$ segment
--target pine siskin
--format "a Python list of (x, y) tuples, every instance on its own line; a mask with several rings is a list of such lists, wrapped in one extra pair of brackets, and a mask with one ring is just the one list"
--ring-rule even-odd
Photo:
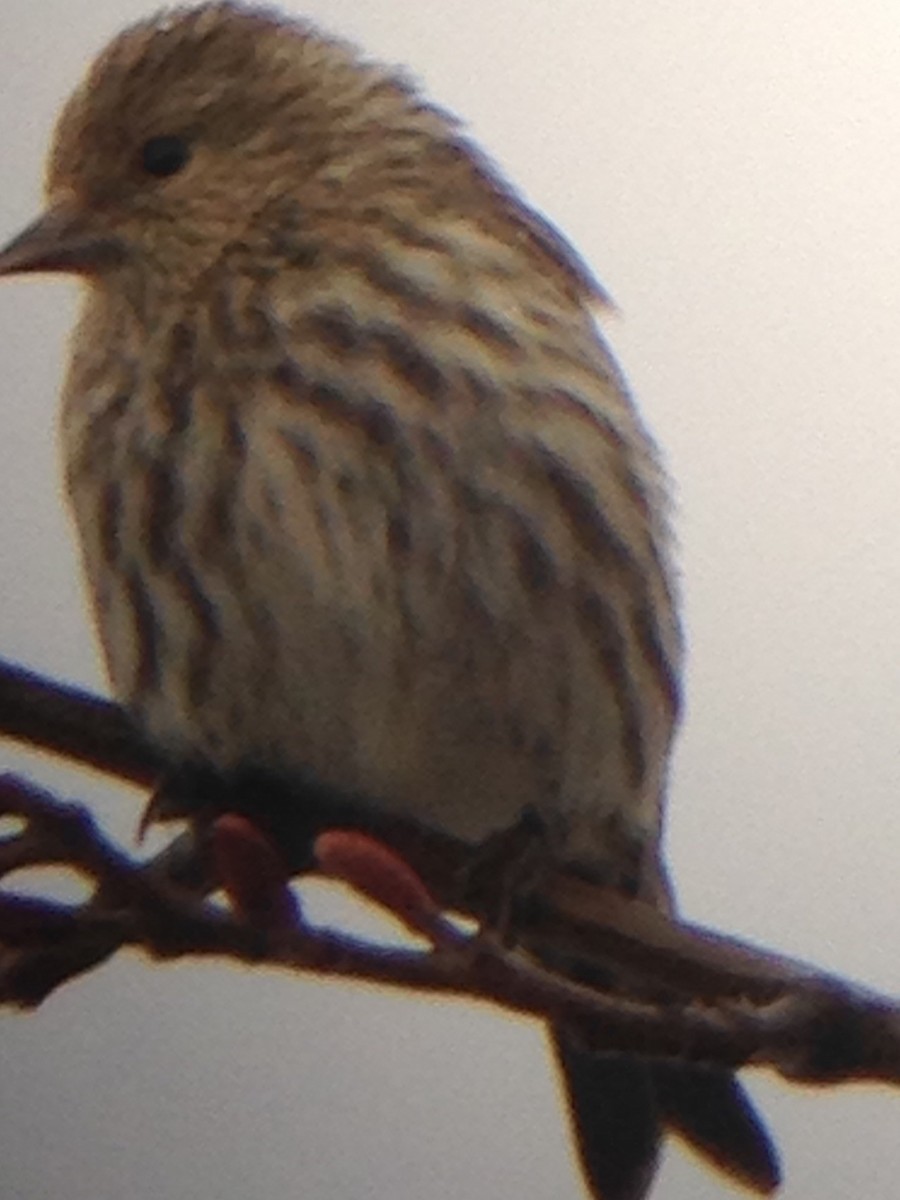
[[(87, 283), (64, 399), (62, 427), (68, 486), (113, 689), (175, 764), (199, 765), (227, 779), (254, 769), (357, 793), (475, 844), (537, 813), (550, 859), (666, 906), (659, 823), (678, 703), (681, 645), (669, 563), (665, 487), (656, 454), (592, 317), (602, 292), (562, 237), (525, 204), (447, 114), (425, 101), (411, 82), (303, 23), (229, 2), (161, 14), (124, 32), (100, 57), (61, 115), (47, 177), (48, 211), (0, 254), (0, 272), (65, 271)], [(637, 1200), (650, 1190), (663, 1125), (674, 1127), (747, 1185), (768, 1192), (778, 1184), (773, 1150), (741, 1087), (727, 1073), (591, 1056), (561, 1029), (555, 1030), (583, 1163), (595, 1197)]]

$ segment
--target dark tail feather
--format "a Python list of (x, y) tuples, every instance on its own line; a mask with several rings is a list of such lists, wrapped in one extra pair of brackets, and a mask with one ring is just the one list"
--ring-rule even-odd
[(653, 1082), (662, 1121), (721, 1169), (757, 1192), (766, 1195), (776, 1191), (782, 1176), (777, 1152), (747, 1093), (735, 1077), (724, 1069), (692, 1067), (681, 1064), (657, 1062), (651, 1066)]
[(580, 1047), (576, 1038), (555, 1026), (552, 1034), (565, 1081), (573, 1128), (584, 1173), (595, 1200), (645, 1200), (654, 1180), (663, 1130), (669, 1127), (720, 1169), (759, 1194), (771, 1194), (780, 1183), (780, 1170), (776, 1151), (746, 1092), (735, 1078), (725, 1070), (681, 1064), (594, 1055)]
[(554, 1026), (553, 1033), (556, 1051), (564, 1077), (573, 1129), (584, 1173), (596, 1200), (642, 1200), (647, 1195), (656, 1171), (661, 1139), (661, 1131), (650, 1065), (639, 1060), (594, 1055), (584, 1050), (562, 1029)]

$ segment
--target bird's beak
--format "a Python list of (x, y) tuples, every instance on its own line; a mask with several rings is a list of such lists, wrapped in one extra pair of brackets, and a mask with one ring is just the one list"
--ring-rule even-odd
[(123, 260), (125, 253), (124, 242), (106, 230), (99, 230), (91, 213), (71, 202), (58, 202), (50, 207), (0, 251), (0, 276), (30, 272), (61, 272), (82, 275), (95, 275)]

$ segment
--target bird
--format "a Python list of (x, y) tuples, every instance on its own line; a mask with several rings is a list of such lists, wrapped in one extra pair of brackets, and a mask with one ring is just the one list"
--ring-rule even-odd
[[(479, 847), (529, 816), (548, 862), (668, 910), (672, 903), (661, 844), (671, 752), (680, 714), (684, 654), (666, 472), (599, 326), (606, 295), (581, 257), (414, 79), (301, 18), (230, 0), (165, 10), (127, 28), (102, 51), (62, 111), (48, 160), (45, 212), (0, 253), (0, 274), (65, 273), (84, 285), (62, 400), (61, 431), (65, 476), (95, 621), (113, 692), (174, 769), (230, 784), (259, 775), (284, 783), (278, 803), (302, 803), (291, 781), (311, 781)], [(586, 1185), (597, 1200), (640, 1200), (651, 1192), (664, 1131), (676, 1131), (751, 1190), (770, 1194), (780, 1181), (776, 1151), (745, 1090), (727, 1070), (593, 1054), (565, 1024), (552, 1029)]]

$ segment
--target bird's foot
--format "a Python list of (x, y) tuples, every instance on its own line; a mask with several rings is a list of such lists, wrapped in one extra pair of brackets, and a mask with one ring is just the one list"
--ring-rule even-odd
[(515, 946), (519, 939), (519, 930), (527, 925), (530, 906), (541, 890), (554, 865), (550, 844), (543, 820), (529, 809), (512, 828), (490, 836), (475, 849), (472, 857), (461, 873), (459, 894), (465, 899), (461, 907), (480, 914), (481, 933), (508, 947)]

